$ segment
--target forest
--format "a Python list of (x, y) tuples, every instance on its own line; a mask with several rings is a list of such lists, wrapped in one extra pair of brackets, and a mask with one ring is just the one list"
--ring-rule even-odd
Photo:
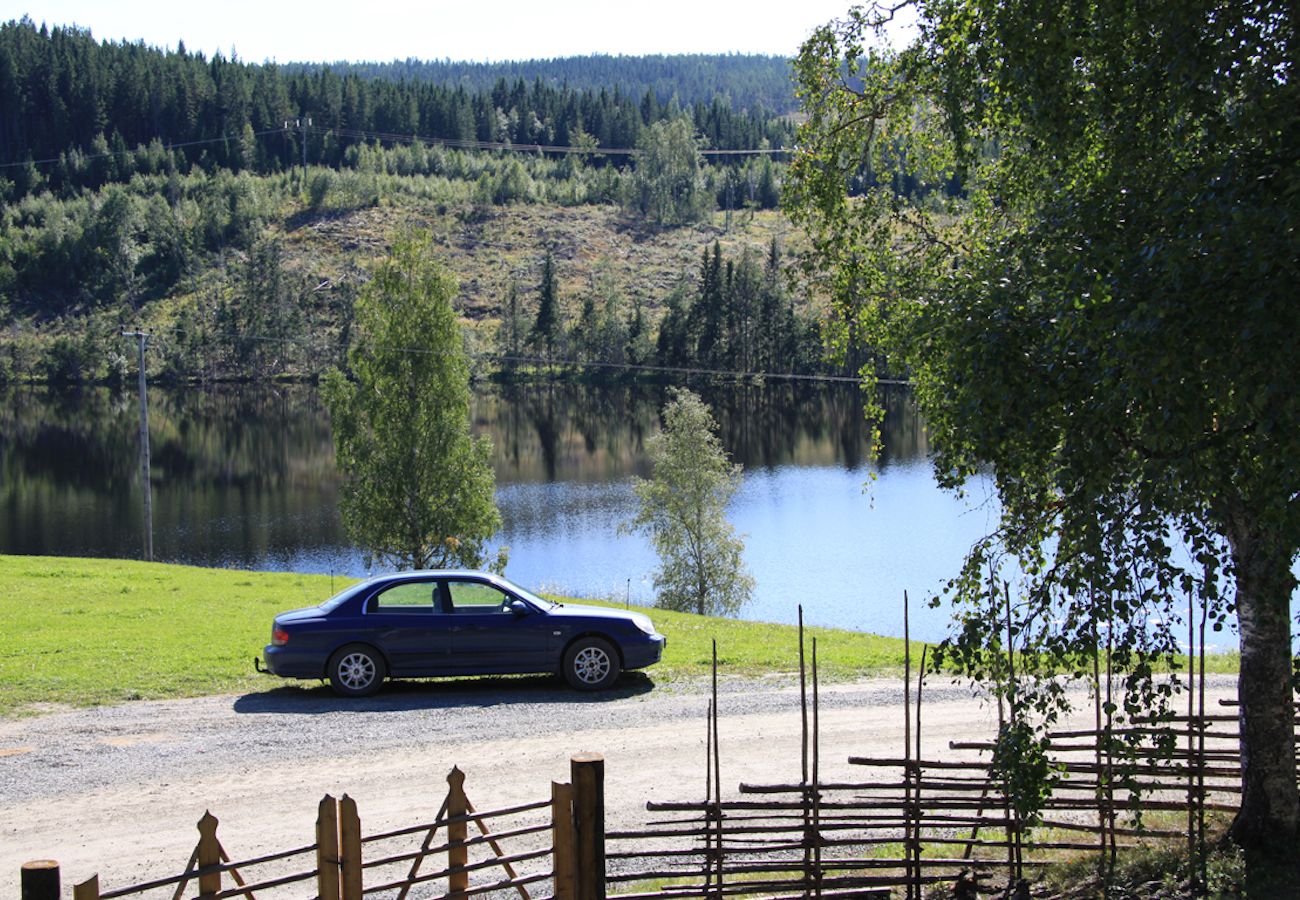
[[(444, 83), (424, 77), (426, 67), (414, 67), (401, 78), (364, 77), (357, 66), (279, 67), (187, 52), (182, 44), (172, 52), (137, 44), (96, 42), (90, 33), (76, 28), (39, 28), (27, 19), (0, 25), (0, 164), (6, 164), (10, 200), (46, 186), (59, 194), (130, 177), (138, 148), (152, 147), (148, 167), (161, 155), (180, 170), (278, 172), (296, 164), (340, 166), (349, 147), (371, 140), (420, 138), (458, 143), (521, 145), (627, 153), (651, 124), (686, 115), (707, 149), (748, 150), (789, 145), (793, 124), (761, 105), (740, 106), (723, 90), (691, 100), (661, 90), (674, 76), (649, 72), (649, 83), (579, 88), (541, 78), (499, 77), (490, 84)], [(717, 56), (708, 64), (720, 81), (733, 69), (744, 75), (740, 57)], [(683, 85), (703, 63), (694, 57), (682, 57)], [(637, 63), (630, 58), (621, 63), (632, 75)], [(36, 160), (52, 160), (54, 165), (35, 167)], [(109, 157), (116, 165), (94, 164)]]
[[(493, 88), (499, 80), (532, 82), (538, 78), (549, 86), (565, 86), (579, 91), (619, 90), (639, 97), (650, 89), (662, 105), (676, 95), (681, 103), (711, 102), (717, 96), (729, 97), (731, 106), (741, 109), (763, 108), (783, 115), (797, 110), (788, 58), (746, 54), (681, 54), (675, 55), (619, 56), (602, 55), (566, 58), (492, 62), (429, 61), (416, 59), (388, 62), (330, 62), (327, 67), (337, 73), (398, 82), (416, 80), (480, 90)], [(288, 63), (281, 68), (290, 72), (313, 71), (326, 67), (322, 64)]]
[[(351, 304), (370, 264), (398, 232), (414, 226), (468, 236), (442, 260), (462, 281), (460, 308), (470, 341), (484, 353), (504, 347), (529, 364), (484, 362), (515, 377), (564, 360), (600, 377), (628, 377), (627, 365), (809, 373), (823, 371), (818, 310), (782, 257), (794, 235), (777, 210), (793, 124), (788, 60), (755, 56), (593, 57), (497, 65), (437, 63), (259, 65), (137, 43), (99, 42), (85, 29), (37, 26), (27, 19), (0, 24), (0, 379), (72, 383), (120, 379), (135, 365), (119, 334), (129, 326), (157, 334), (150, 374), (178, 380), (312, 378), (341, 358), (349, 336)], [(780, 329), (780, 356), (753, 348), (751, 310), (765, 309), (764, 330)], [(558, 277), (553, 325), (538, 331), (545, 260)], [(485, 256), (503, 252), (480, 234), (527, 219), (529, 234), (513, 229), (506, 268)], [(556, 219), (579, 208), (587, 211), (567, 253), (557, 246)], [(577, 247), (612, 242), (631, 265), (618, 267)]]

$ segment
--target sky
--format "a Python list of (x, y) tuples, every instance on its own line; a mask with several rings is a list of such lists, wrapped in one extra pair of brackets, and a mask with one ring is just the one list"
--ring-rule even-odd
[[(291, 0), (117, 0), (43, 0), (25, 12), (37, 24), (89, 27), (96, 39), (142, 41), (153, 46), (174, 48), (181, 39), (189, 51), (236, 53), (242, 61), (386, 61), (405, 58), (497, 61), (595, 54), (623, 55), (738, 52), (793, 56), (804, 38), (817, 26), (845, 14), (852, 0), (801, 0), (781, 3), (732, 0), (653, 0), (649, 3), (612, 0), (423, 0), (319, 0), (310, 4)], [(22, 17), (22, 8), (0, 15), (0, 21)]]

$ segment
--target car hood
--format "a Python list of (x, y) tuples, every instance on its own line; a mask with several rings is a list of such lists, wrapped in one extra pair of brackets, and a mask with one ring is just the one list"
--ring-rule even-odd
[(549, 609), (547, 615), (565, 617), (592, 617), (627, 621), (634, 622), (640, 619), (649, 622), (649, 617), (639, 611), (571, 604), (566, 603)]

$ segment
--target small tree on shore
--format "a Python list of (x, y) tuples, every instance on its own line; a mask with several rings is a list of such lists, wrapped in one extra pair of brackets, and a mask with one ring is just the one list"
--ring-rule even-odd
[(702, 614), (734, 615), (750, 598), (754, 582), (741, 560), (743, 545), (725, 516), (725, 506), (739, 485), (741, 466), (731, 464), (716, 435), (716, 425), (706, 405), (693, 392), (677, 388), (663, 411), (663, 431), (648, 442), (653, 471), (650, 480), (637, 479), (633, 488), (641, 504), (637, 515), (622, 528), (647, 532), (661, 561), (654, 578), (659, 607)]
[(356, 338), (348, 354), (352, 380), (336, 370), (327, 374), (322, 391), (331, 415), (338, 463), (345, 477), (339, 508), (350, 537), (373, 559), (402, 568), (420, 569), (449, 566), (481, 567), (485, 564), (484, 543), (500, 528), (488, 439), (470, 436), (468, 367), (451, 299), (456, 293), (455, 281), (430, 257), (427, 234), (397, 240), (388, 259), (380, 263), (356, 304)]

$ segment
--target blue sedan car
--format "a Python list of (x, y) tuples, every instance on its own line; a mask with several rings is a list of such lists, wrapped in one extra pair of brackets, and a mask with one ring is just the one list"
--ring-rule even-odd
[(549, 602), (493, 574), (467, 571), (418, 571), (375, 577), (348, 588), (318, 606), (282, 613), (274, 619), (271, 642), (262, 653), (266, 672), (286, 678), (328, 679), (337, 694), (362, 697), (378, 690), (385, 678), (559, 672), (576, 690), (599, 690), (612, 685), (622, 671), (644, 668), (660, 660), (665, 642), (648, 617), (638, 612)]

